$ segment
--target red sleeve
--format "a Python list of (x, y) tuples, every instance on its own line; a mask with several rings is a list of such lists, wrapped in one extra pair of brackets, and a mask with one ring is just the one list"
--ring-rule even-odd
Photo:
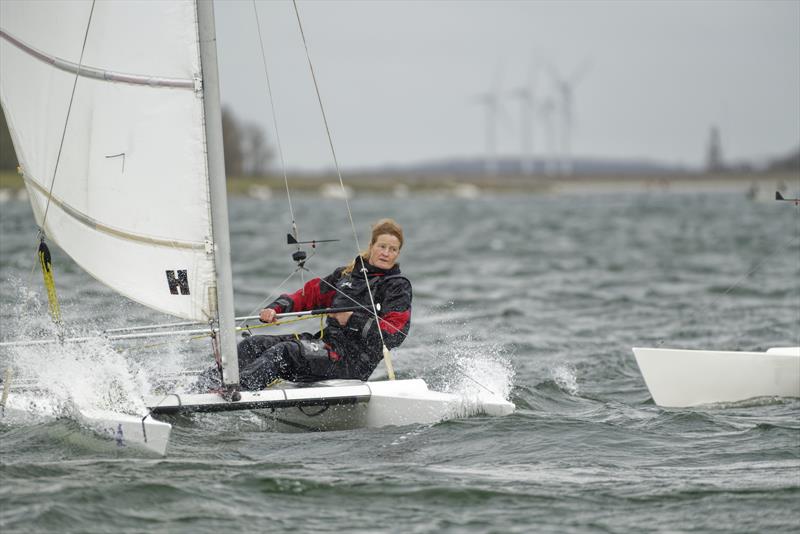
[(267, 307), (275, 309), (279, 313), (305, 311), (319, 308), (330, 307), (334, 299), (336, 293), (335, 284), (339, 277), (340, 269), (336, 269), (338, 270), (323, 279), (317, 278), (310, 280), (299, 290), (291, 294), (283, 294)]
[(287, 295), (293, 304), (292, 311), (304, 311), (318, 308), (329, 307), (331, 304), (335, 295), (335, 290), (331, 288), (323, 288), (321, 282), (321, 278), (314, 278), (306, 283), (302, 288), (294, 293)]
[(409, 322), (412, 310), (408, 309), (403, 311), (393, 311), (388, 313), (381, 318), (380, 319), (380, 326), (381, 330), (389, 334), (394, 334), (402, 331)]

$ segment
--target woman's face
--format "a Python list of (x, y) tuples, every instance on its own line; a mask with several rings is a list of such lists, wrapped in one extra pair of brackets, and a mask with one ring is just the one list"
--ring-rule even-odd
[(368, 260), (371, 265), (384, 269), (391, 269), (397, 261), (400, 251), (400, 241), (396, 236), (389, 234), (381, 234), (377, 239), (374, 244), (370, 247)]

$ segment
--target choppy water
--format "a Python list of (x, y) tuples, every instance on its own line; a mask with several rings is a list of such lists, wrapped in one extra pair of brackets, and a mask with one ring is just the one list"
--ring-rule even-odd
[[(664, 342), (666, 346), (746, 350), (800, 344), (800, 213), (788, 203), (749, 203), (742, 194), (641, 194), (582, 196), (495, 196), (482, 199), (358, 197), (352, 203), (363, 243), (369, 221), (392, 215), (405, 225), (408, 240), (400, 262), (415, 286), (412, 336), (394, 355), (400, 377), (424, 377), (436, 387), (467, 393), (475, 386), (457, 370), (466, 367), (487, 387), (509, 391), (518, 412), (506, 418), (473, 418), (426, 426), (305, 434), (276, 433), (258, 413), (177, 417), (168, 456), (157, 459), (108, 443), (68, 418), (0, 422), (0, 527), (3, 532), (142, 532), (293, 531), (348, 532), (795, 531), (800, 521), (800, 400), (771, 400), (690, 410), (658, 408), (651, 400), (629, 348)], [(28, 349), (0, 357), (49, 380), (54, 401), (68, 415), (70, 403), (92, 402), (111, 407), (135, 405), (160, 372), (203, 366), (209, 355), (205, 345), (119, 352), (98, 344), (70, 354), (47, 354)], [(248, 314), (293, 270), (284, 236), (288, 229), (286, 202), (233, 199), (231, 209), (237, 314)], [(31, 276), (37, 239), (28, 205), (12, 201), (0, 206), (0, 324), (4, 339), (48, 330), (39, 272)], [(160, 319), (138, 305), (124, 302), (84, 274), (59, 251), (54, 252), (63, 316), (81, 332)], [(294, 200), (301, 234), (315, 238), (341, 238), (343, 242), (321, 248), (309, 264), (314, 273), (323, 275), (355, 253), (342, 201), (308, 198)]]

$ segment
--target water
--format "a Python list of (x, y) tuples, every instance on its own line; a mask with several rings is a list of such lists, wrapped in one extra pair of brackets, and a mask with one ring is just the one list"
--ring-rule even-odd
[[(665, 346), (746, 350), (800, 344), (800, 213), (788, 203), (749, 203), (741, 194), (637, 194), (580, 196), (495, 196), (482, 199), (358, 197), (352, 203), (362, 245), (367, 242), (367, 224), (388, 215), (405, 224), (407, 239), (400, 263), (415, 285), (412, 335), (394, 355), (399, 377), (422, 377), (438, 388), (470, 395), (478, 387), (458, 370), (467, 369), (481, 383), (511, 397), (518, 411), (505, 419), (478, 417), (433, 425), (292, 435), (270, 431), (269, 419), (257, 413), (213, 414), (176, 418), (168, 455), (162, 459), (114, 446), (68, 418), (0, 422), (0, 526), (4, 532), (215, 532), (220, 531), (419, 532), (484, 532), (795, 531), (800, 520), (800, 401), (787, 399), (687, 410), (658, 408), (651, 400), (629, 348), (665, 342)], [(205, 366), (210, 354), (202, 341), (186, 346), (120, 348), (102, 343), (58, 355), (35, 349), (1, 353), (3, 369), (9, 361), (50, 381), (48, 395), (65, 416), (74, 404), (93, 403), (111, 407), (134, 407), (161, 372)], [(293, 269), (285, 239), (288, 215), (285, 201), (231, 200), (237, 314), (249, 314)], [(0, 206), (0, 308), (2, 337), (47, 335), (49, 327), (38, 271), (31, 278), (36, 242), (29, 206), (12, 201)], [(76, 334), (165, 319), (115, 296), (87, 276), (57, 249), (53, 251), (63, 316)], [(355, 249), (342, 201), (295, 198), (300, 233), (307, 238), (340, 238), (342, 242), (321, 246), (308, 264), (315, 274), (325, 274), (354, 255)], [(284, 289), (300, 285), (296, 276)]]

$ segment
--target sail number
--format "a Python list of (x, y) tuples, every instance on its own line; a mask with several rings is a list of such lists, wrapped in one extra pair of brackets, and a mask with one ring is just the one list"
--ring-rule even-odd
[(190, 295), (187, 270), (166, 270), (166, 275), (167, 281), (171, 294), (176, 295), (180, 294), (183, 295)]

